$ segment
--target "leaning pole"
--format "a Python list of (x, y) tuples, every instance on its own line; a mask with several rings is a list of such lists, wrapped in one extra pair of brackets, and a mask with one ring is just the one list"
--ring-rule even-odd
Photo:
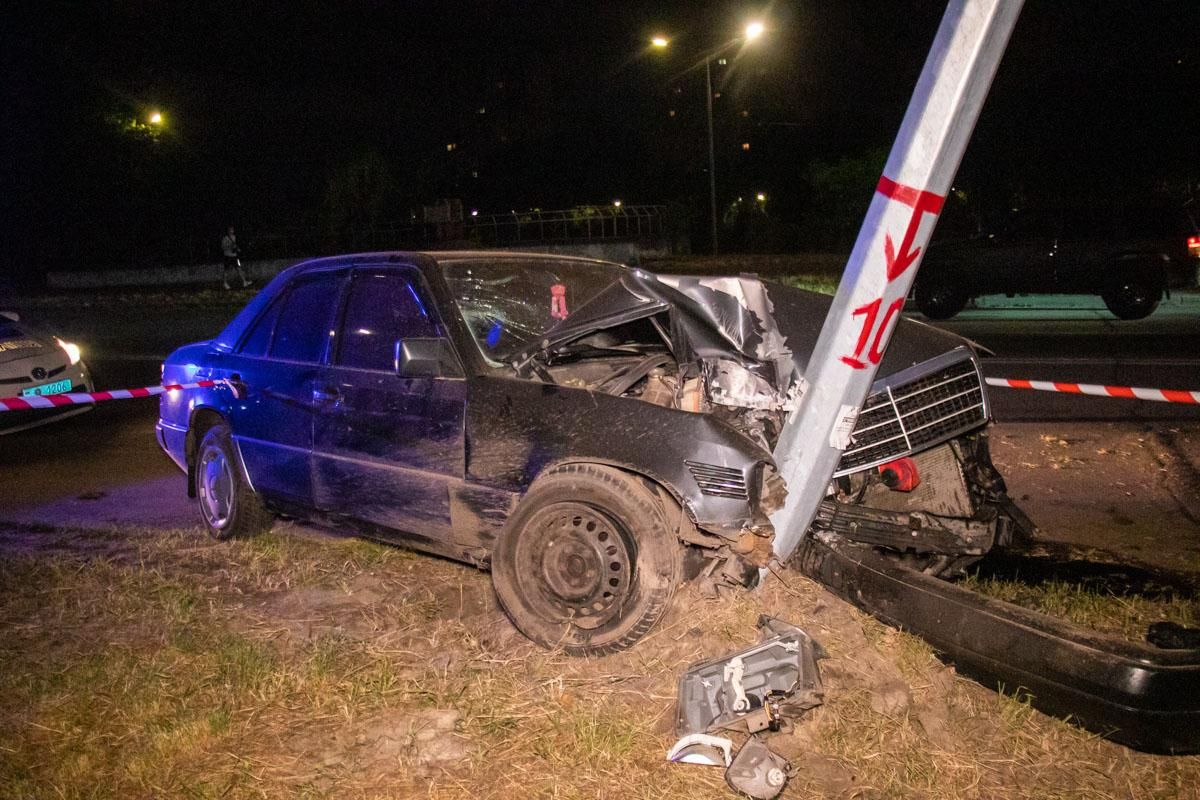
[(938, 30), (814, 350), (806, 367), (798, 364), (806, 385), (800, 401), (784, 423), (773, 456), (789, 490), (785, 504), (771, 516), (776, 532), (773, 551), (782, 562), (793, 553), (810, 527), (844, 450), (912, 284), (936, 222), (1021, 9), (1023, 0), (951, 0)]

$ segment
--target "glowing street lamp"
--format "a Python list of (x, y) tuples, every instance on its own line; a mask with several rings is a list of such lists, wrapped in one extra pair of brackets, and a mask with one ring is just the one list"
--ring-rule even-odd
[(760, 203), (765, 203), (766, 199), (766, 194), (762, 192), (758, 192), (756, 195), (756, 200)]
[(622, 201), (619, 199), (615, 199), (613, 202), (613, 206), (618, 209), (622, 206)]
[(162, 113), (156, 110), (149, 113), (148, 120), (151, 125), (162, 125), (164, 120)]
[[(711, 69), (711, 60), (735, 45), (749, 43), (761, 38), (766, 31), (764, 23), (760, 21), (751, 21), (744, 29), (742, 36), (704, 55), (706, 88), (706, 109), (710, 206), (710, 229), (713, 254), (718, 253), (718, 219), (716, 195), (715, 164), (712, 102), (713, 92)], [(665, 50), (671, 42), (666, 36), (656, 35), (651, 40), (651, 46), (656, 49)], [(748, 143), (742, 143), (743, 150), (749, 149)], [(759, 198), (760, 202), (766, 200), (764, 196)], [(725, 59), (721, 58), (720, 63), (725, 63)]]

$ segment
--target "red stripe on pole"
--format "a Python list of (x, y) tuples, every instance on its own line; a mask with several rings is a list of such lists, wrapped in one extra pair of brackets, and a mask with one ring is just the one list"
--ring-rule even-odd
[(1132, 399), (1136, 399), (1136, 395), (1131, 387), (1119, 386), (1103, 386), (1107, 394), (1113, 397)]
[(1032, 387), (1031, 381), (1023, 379), (1006, 379), (1008, 383), (1012, 388), (1027, 389), (1031, 389)]
[(901, 184), (882, 175), (877, 185), (877, 191), (885, 196), (921, 210), (937, 214), (941, 209), (945, 199), (940, 195)]
[(1191, 392), (1178, 390), (1164, 390), (1160, 391), (1166, 399), (1171, 402), (1194, 404), (1198, 402)]
[(1077, 383), (1065, 383), (1055, 382), (1054, 385), (1057, 390), (1063, 392), (1080, 394), (1082, 391)]

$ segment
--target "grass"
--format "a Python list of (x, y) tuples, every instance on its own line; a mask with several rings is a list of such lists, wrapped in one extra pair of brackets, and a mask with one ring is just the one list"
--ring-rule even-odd
[(1193, 598), (1168, 597), (1155, 598), (1136, 595), (1120, 596), (1068, 582), (1054, 580), (1032, 585), (1016, 581), (970, 576), (961, 583), (965, 588), (1046, 614), (1058, 617), (1099, 632), (1123, 637), (1133, 641), (1144, 641), (1148, 625), (1158, 621), (1169, 621), (1188, 627), (1200, 627), (1200, 602)]
[(821, 274), (790, 274), (771, 278), (774, 281), (791, 287), (828, 295), (835, 295), (840, 277)]
[[(799, 722), (796, 732), (770, 741), (799, 768), (788, 797), (1187, 797), (1200, 776), (1200, 759), (1151, 757), (1132, 753), (952, 675), (920, 640), (877, 624), (797, 576), (716, 602), (686, 591), (676, 611), (636, 649), (603, 659), (575, 659), (540, 650), (514, 632), (495, 605), (486, 574), (452, 563), (360, 541), (283, 529), (252, 541), (217, 544), (189, 531), (43, 532), (46, 548), (6, 552), (0, 563), (0, 796), (7, 798), (216, 797), (648, 798), (730, 796), (720, 770), (667, 764), (663, 756), (673, 740), (675, 682), (686, 665), (758, 640), (753, 622), (764, 611), (802, 625), (830, 650), (822, 665), (828, 701)], [(871, 708), (880, 681), (901, 681), (911, 689), (911, 705), (885, 714)], [(419, 722), (429, 715), (452, 714), (453, 727), (423, 741)], [(427, 765), (429, 741), (449, 748), (449, 760)]]

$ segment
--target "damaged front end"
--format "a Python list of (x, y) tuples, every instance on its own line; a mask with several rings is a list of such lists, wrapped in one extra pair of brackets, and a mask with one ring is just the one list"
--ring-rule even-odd
[[(1009, 604), (986, 599), (949, 582), (993, 550), (1017, 544), (1034, 532), (1030, 521), (1011, 500), (988, 452), (989, 409), (977, 358), (968, 346), (915, 327), (899, 331), (848, 437), (841, 463), (794, 562), (807, 574), (883, 621), (923, 636), (965, 672), (1031, 695), (1036, 706), (1071, 718), (1131, 746), (1159, 752), (1200, 751), (1200, 651), (1169, 651), (1112, 640)], [(785, 417), (807, 389), (803, 376), (804, 353), (789, 349), (812, 339), (825, 311), (822, 301), (779, 286), (768, 292), (755, 278), (659, 278), (634, 270), (508, 361), (517, 375), (623, 397), (701, 416), (737, 432), (760, 453), (755, 462), (709, 454), (685, 462), (694, 488), (682, 492), (678, 537), (689, 544), (690, 576), (712, 584), (753, 584), (771, 559), (774, 530), (768, 518), (787, 494), (770, 456)]]
[[(782, 287), (770, 288), (787, 306), (787, 316), (779, 317), (765, 285), (755, 277), (656, 276), (632, 270), (530, 344), (504, 359), (520, 377), (638, 400), (666, 408), (698, 414), (738, 432), (761, 453), (759, 464), (698, 458), (685, 462), (699, 496), (682, 492), (686, 518), (680, 521), (679, 537), (694, 546), (691, 576), (713, 584), (752, 584), (773, 556), (774, 529), (768, 517), (782, 505), (787, 492), (770, 456), (788, 412), (794, 409), (807, 387), (790, 342), (806, 339), (805, 316), (813, 310), (796, 306), (806, 294)], [(900, 367), (879, 382), (865, 405), (814, 529), (875, 545), (931, 574), (948, 575), (958, 572), (996, 545), (1009, 542), (1023, 517), (1006, 498), (1003, 481), (988, 459), (985, 433), (988, 414), (982, 379), (972, 351), (960, 343), (948, 350), (941, 336), (914, 329)], [(887, 474), (901, 458), (921, 476), (914, 486), (888, 485)], [(740, 501), (740, 513), (731, 510), (731, 500)]]

